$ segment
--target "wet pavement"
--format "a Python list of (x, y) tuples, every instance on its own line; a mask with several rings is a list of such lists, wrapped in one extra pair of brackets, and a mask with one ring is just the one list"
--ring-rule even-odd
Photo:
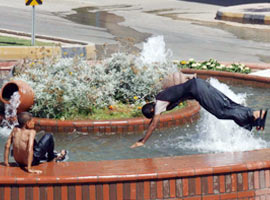
[[(193, 58), (197, 60), (207, 60), (210, 58), (215, 58), (221, 61), (240, 62), (269, 63), (270, 59), (269, 55), (270, 45), (269, 39), (270, 29), (270, 25), (254, 25), (223, 21), (215, 19), (217, 11), (226, 7), (217, 1), (183, 1), (169, 0), (171, 1), (159, 0), (154, 2), (137, 0), (131, 2), (126, 0), (114, 1), (105, 0), (101, 2), (96, 0), (74, 1), (66, 0), (62, 3), (49, 0), (41, 6), (37, 7), (37, 34), (49, 35), (53, 37), (60, 37), (95, 43), (104, 50), (104, 46), (112, 51), (121, 51), (136, 52), (142, 47), (142, 43), (150, 36), (163, 35), (166, 43), (166, 47), (172, 50), (173, 54), (172, 59), (186, 59)], [(0, 29), (5, 29), (30, 32), (31, 28), (31, 9), (28, 7), (23, 7), (19, 4), (19, 0), (15, 0), (12, 6), (4, 2), (0, 2), (0, 18), (3, 19), (0, 25)]]
[[(71, 14), (59, 13), (54, 13), (55, 15), (71, 21), (75, 23), (106, 29), (107, 32), (114, 36), (114, 40), (120, 43), (119, 45), (115, 46), (115, 45), (110, 47), (121, 49), (120, 51), (124, 48), (123, 50), (130, 53), (137, 53), (141, 50), (133, 45), (147, 40), (146, 39), (152, 35), (150, 34), (137, 31), (129, 27), (121, 26), (120, 23), (125, 21), (124, 17), (119, 16), (112, 13), (107, 12), (103, 10), (98, 7), (84, 7), (80, 8), (72, 9), (76, 12)], [(131, 6), (126, 5), (122, 5), (123, 8), (127, 8)], [(108, 49), (109, 45), (107, 44), (106, 48)]]

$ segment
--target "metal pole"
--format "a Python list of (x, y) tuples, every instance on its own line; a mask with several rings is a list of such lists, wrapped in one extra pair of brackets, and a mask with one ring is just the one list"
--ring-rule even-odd
[(35, 6), (32, 6), (32, 43), (31, 43), (33, 47), (35, 44)]

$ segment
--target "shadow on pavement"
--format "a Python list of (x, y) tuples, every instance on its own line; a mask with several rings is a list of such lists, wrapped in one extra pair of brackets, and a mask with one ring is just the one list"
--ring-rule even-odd
[(223, 6), (230, 6), (242, 4), (257, 3), (270, 3), (270, 0), (179, 0), (182, 1), (195, 2), (209, 4), (213, 4)]

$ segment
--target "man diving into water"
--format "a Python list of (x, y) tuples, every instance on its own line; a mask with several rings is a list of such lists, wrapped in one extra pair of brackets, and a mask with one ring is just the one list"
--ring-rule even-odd
[[(142, 109), (143, 115), (151, 120), (147, 131), (144, 137), (131, 146), (131, 148), (139, 147), (144, 145), (149, 138), (156, 127), (159, 121), (161, 113), (172, 109), (176, 107), (180, 102), (193, 99), (199, 102), (199, 104), (209, 112), (215, 116), (219, 119), (227, 119), (232, 120), (240, 126), (251, 131), (251, 130), (255, 125), (257, 130), (264, 130), (267, 113), (268, 110), (259, 110), (255, 111), (252, 109), (236, 103), (229, 98), (221, 92), (212, 86), (206, 81), (195, 77), (191, 79), (187, 78), (183, 78), (180, 84), (169, 87), (157, 94), (156, 98), (156, 102), (149, 103), (144, 105)], [(186, 75), (182, 74), (180, 75), (184, 77)]]

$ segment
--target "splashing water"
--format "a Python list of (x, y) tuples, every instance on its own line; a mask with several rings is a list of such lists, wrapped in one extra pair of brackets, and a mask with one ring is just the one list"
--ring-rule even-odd
[[(199, 152), (206, 153), (231, 152), (240, 151), (245, 151), (266, 148), (268, 145), (266, 141), (261, 138), (256, 138), (253, 133), (245, 129), (238, 126), (234, 121), (230, 120), (222, 120), (218, 119), (214, 116), (202, 108), (201, 109), (201, 116), (199, 121), (195, 127), (195, 130), (189, 128), (185, 131), (186, 135), (179, 135), (174, 138), (167, 139), (172, 141), (166, 141), (167, 144), (170, 144), (169, 148), (179, 149), (183, 149), (183, 151)], [(221, 83), (216, 79), (209, 79), (210, 84), (216, 88), (221, 91), (227, 96), (237, 103), (244, 105), (246, 104), (245, 100), (248, 96), (245, 94), (236, 94), (225, 84)], [(157, 145), (162, 146), (161, 143)]]
[[(204, 110), (203, 113), (203, 120), (197, 126), (198, 133), (200, 133), (195, 141), (192, 141), (191, 147), (199, 150), (203, 152), (226, 152), (243, 151), (264, 148), (267, 146), (267, 142), (259, 138), (255, 138), (251, 132), (239, 127), (236, 123), (231, 120), (220, 120), (211, 114)], [(218, 89), (237, 103), (245, 105), (246, 94), (236, 94), (225, 84), (220, 83), (218, 80), (212, 78), (209, 80), (210, 84)]]
[(10, 102), (9, 104), (5, 104), (5, 119), (3, 119), (3, 120), (0, 126), (1, 126), (0, 131), (0, 136), (7, 137), (8, 137), (14, 126), (18, 124), (17, 120), (13, 121), (7, 119), (16, 118), (17, 113), (17, 109), (20, 104), (20, 96), (19, 92), (14, 92), (9, 102)]
[(146, 43), (143, 43), (143, 47), (140, 58), (144, 64), (160, 63), (162, 64), (167, 62), (172, 55), (172, 51), (168, 49), (169, 50), (166, 50), (164, 38), (163, 36), (155, 36), (157, 37), (152, 37), (148, 39)]

